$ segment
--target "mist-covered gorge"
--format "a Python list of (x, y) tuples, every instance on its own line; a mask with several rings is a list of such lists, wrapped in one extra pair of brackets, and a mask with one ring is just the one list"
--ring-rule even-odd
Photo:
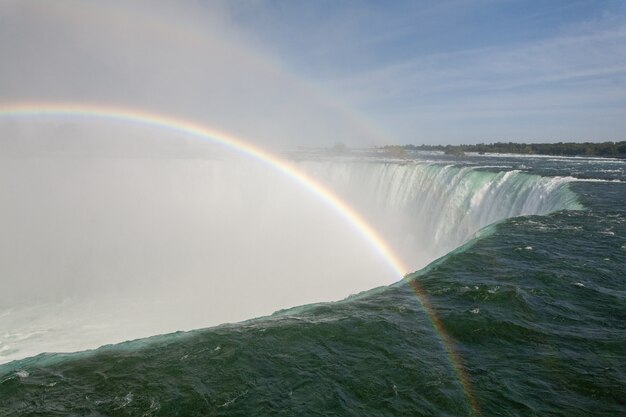
[[(318, 194), (276, 170), (271, 164), (223, 151), (217, 154), (205, 150), (204, 157), (189, 157), (195, 152), (182, 152), (171, 158), (171, 149), (155, 155), (100, 152), (95, 141), (88, 152), (4, 156), (0, 168), (0, 219), (4, 233), (0, 237), (0, 270), (5, 284), (1, 296), (0, 326), (4, 329), (0, 357), (3, 362), (45, 351), (72, 351), (169, 332), (207, 327), (267, 315), (281, 309), (317, 302), (339, 300), (352, 294), (395, 283), (401, 278), (385, 258), (339, 210)], [(471, 239), (479, 229), (504, 218), (580, 207), (566, 177), (543, 177), (513, 170), (458, 166), (449, 162), (403, 162), (361, 158), (349, 160), (331, 159), (290, 161), (297, 168), (333, 191), (378, 232), (408, 272), (415, 271)]]

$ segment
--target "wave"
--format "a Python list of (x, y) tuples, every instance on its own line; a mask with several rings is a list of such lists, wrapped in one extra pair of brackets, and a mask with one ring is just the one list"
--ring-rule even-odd
[[(336, 161), (324, 169), (322, 161), (300, 162), (313, 172), (320, 168), (337, 189), (351, 189), (353, 201), (377, 203), (378, 213), (411, 213), (417, 203), (436, 205), (436, 200), (454, 200), (459, 210), (438, 210), (429, 222), (475, 216), (475, 226), (503, 215), (515, 216), (483, 226), (455, 248), (405, 279), (418, 280), (446, 331), (452, 338), (483, 415), (530, 414), (586, 415), (591, 410), (604, 410), (607, 415), (619, 414), (624, 405), (615, 389), (625, 386), (619, 367), (624, 345), (615, 342), (623, 330), (624, 281), (620, 272), (624, 257), (624, 213), (619, 184), (597, 187), (579, 183), (570, 177), (540, 177), (517, 171), (495, 172), (444, 165), (411, 163), (396, 167), (355, 161), (347, 167)], [(306, 416), (327, 408), (346, 415), (360, 409), (366, 414), (411, 415), (470, 415), (463, 389), (431, 324), (409, 287), (402, 282), (360, 294), (344, 301), (298, 307), (267, 317), (205, 330), (157, 336), (70, 355), (48, 354), (0, 366), (0, 398), (6, 392), (4, 404), (14, 415), (59, 410), (111, 414), (197, 413), (235, 415), (287, 413)], [(426, 170), (438, 180), (431, 188), (422, 191), (414, 181), (414, 196), (399, 195), (392, 186), (399, 176)], [(598, 196), (607, 188), (618, 198), (611, 206)], [(369, 182), (359, 170), (372, 170)], [(578, 191), (586, 207), (580, 205), (573, 190)], [(518, 218), (515, 213), (536, 214)]]

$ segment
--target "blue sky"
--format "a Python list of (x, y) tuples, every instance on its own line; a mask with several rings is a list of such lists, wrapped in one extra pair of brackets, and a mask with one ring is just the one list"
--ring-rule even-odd
[(228, 17), (255, 49), (274, 58), (290, 71), (356, 111), (380, 129), (391, 143), (470, 143), (503, 140), (543, 142), (573, 140), (626, 140), (626, 2), (619, 0), (551, 0), (547, 1), (495, 0), (440, 0), (436, 1), (302, 1), (226, 2)]
[(97, 103), (142, 109), (195, 121), (271, 148), (302, 146), (331, 146), (339, 141), (354, 147), (391, 144), (447, 144), (510, 141), (536, 142), (626, 140), (626, 0), (417, 0), (413, 1), (263, 0), (110, 1), (82, 0), (59, 0), (51, 3), (34, 0), (7, 0), (0, 2), (0, 98), (0, 103), (34, 101)]

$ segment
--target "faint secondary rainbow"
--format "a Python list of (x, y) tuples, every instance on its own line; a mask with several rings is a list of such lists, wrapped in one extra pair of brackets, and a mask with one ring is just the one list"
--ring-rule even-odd
[[(347, 221), (371, 246), (397, 275), (398, 279), (403, 278), (409, 270), (395, 254), (381, 236), (352, 208), (321, 183), (311, 178), (287, 162), (268, 152), (245, 141), (228, 134), (190, 121), (161, 114), (120, 107), (100, 105), (56, 103), (14, 103), (12, 104), (0, 104), (0, 118), (41, 116), (50, 117), (92, 118), (124, 122), (159, 128), (217, 143), (246, 155), (271, 167), (307, 189), (318, 197)], [(417, 297), (432, 324), (438, 334), (447, 353), (453, 368), (460, 381), (473, 416), (480, 415), (477, 403), (473, 395), (469, 378), (464, 370), (460, 356), (454, 346), (453, 340), (447, 333), (426, 295), (415, 280), (410, 280), (409, 285)]]

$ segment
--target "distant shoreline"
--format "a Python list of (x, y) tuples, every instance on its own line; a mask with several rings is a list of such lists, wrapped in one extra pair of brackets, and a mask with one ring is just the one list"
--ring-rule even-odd
[(509, 143), (499, 142), (489, 144), (461, 145), (389, 145), (378, 148), (392, 155), (400, 157), (410, 151), (441, 151), (449, 155), (463, 155), (468, 152), (483, 154), (484, 153), (558, 156), (571, 157), (578, 156), (614, 158), (626, 159), (626, 141), (614, 142), (609, 141), (596, 143), (588, 142), (581, 143), (569, 142), (547, 143), (534, 143), (530, 144), (507, 142)]

